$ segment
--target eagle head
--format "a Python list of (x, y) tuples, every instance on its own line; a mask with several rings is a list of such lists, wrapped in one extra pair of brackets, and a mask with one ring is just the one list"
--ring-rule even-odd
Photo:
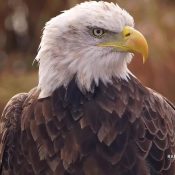
[(72, 79), (75, 78), (77, 84), (81, 91), (92, 91), (92, 83), (98, 86), (100, 80), (103, 84), (111, 83), (113, 77), (127, 80), (129, 76), (129, 72), (127, 65), (131, 60), (135, 52), (142, 53), (144, 62), (147, 57), (148, 52), (148, 48), (146, 40), (140, 32), (134, 29), (134, 20), (127, 12), (114, 3), (90, 1), (79, 4), (72, 8), (53, 18), (46, 23), (40, 45), (39, 51), (35, 59), (39, 62), (39, 83), (38, 87), (41, 91), (40, 98), (50, 96), (55, 89), (61, 86), (67, 86)]

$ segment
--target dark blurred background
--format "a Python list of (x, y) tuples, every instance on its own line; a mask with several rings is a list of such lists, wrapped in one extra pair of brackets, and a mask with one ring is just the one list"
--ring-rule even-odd
[[(37, 66), (36, 64), (32, 66), (32, 62), (36, 55), (42, 32), (45, 22), (57, 15), (62, 11), (71, 7), (78, 3), (83, 2), (83, 0), (0, 0), (0, 114), (6, 102), (16, 93), (27, 91), (37, 85), (38, 76), (37, 73)], [(120, 6), (128, 11), (134, 17), (137, 29), (138, 29), (146, 36), (150, 48), (149, 59), (147, 63), (143, 65), (141, 59), (133, 59), (130, 69), (144, 84), (156, 90), (174, 102), (175, 102), (175, 0), (144, 0), (140, 1), (136, 0), (118, 0), (112, 2), (117, 2)]]

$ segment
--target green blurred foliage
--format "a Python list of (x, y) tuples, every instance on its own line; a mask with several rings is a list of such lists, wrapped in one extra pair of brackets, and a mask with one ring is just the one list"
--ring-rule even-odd
[[(5, 0), (7, 1), (0, 0), (0, 112), (9, 98), (16, 93), (28, 90), (37, 85), (37, 65), (32, 66), (32, 62), (35, 57), (44, 25), (49, 19), (61, 13), (60, 11), (67, 9), (78, 3), (83, 2), (83, 0), (14, 0)], [(140, 1), (136, 0), (118, 0), (113, 2), (118, 3), (121, 7), (125, 9), (134, 17), (136, 28), (140, 30), (146, 37), (148, 41), (150, 50), (149, 57), (149, 61), (143, 65), (141, 59), (133, 59), (130, 68), (135, 75), (146, 85), (156, 90), (175, 102), (175, 24), (174, 20), (175, 16), (175, 0), (144, 0)], [(136, 57), (140, 57), (137, 54)]]

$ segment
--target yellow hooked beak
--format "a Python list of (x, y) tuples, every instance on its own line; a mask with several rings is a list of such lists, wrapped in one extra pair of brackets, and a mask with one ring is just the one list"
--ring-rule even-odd
[(108, 41), (104, 43), (101, 43), (97, 46), (108, 47), (113, 47), (117, 49), (118, 51), (125, 52), (138, 53), (142, 54), (143, 58), (143, 63), (147, 60), (148, 56), (148, 45), (146, 40), (144, 36), (138, 31), (131, 27), (127, 26), (125, 26), (122, 32), (112, 39), (113, 40), (108, 42)]

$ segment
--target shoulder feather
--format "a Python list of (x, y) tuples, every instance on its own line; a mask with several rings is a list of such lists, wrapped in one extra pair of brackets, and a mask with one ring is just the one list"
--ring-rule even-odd
[(27, 97), (27, 93), (20, 93), (11, 98), (4, 109), (4, 110), (0, 119), (0, 162), (1, 172), (3, 166), (11, 166), (6, 163), (9, 163), (9, 158), (6, 152), (6, 149), (13, 149), (13, 144), (14, 136), (18, 129), (19, 125), (19, 119), (21, 115), (22, 107), (23, 103)]

